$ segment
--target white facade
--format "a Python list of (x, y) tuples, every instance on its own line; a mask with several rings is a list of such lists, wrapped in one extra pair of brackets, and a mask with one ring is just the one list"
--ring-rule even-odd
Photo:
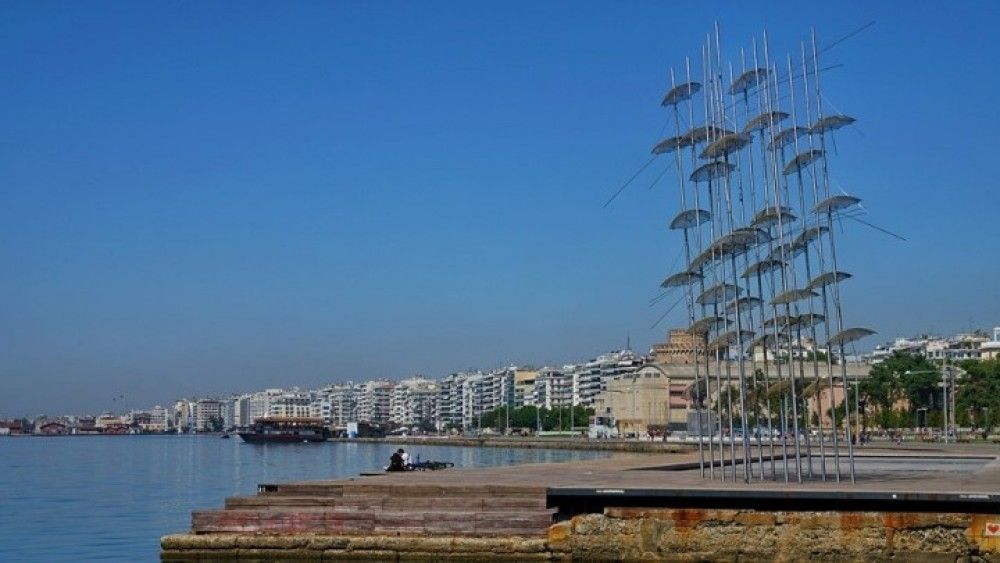
[(645, 359), (635, 354), (630, 350), (622, 350), (605, 354), (577, 367), (572, 373), (573, 381), (572, 385), (573, 395), (572, 404), (588, 407), (593, 406), (596, 396), (607, 388), (607, 382), (610, 378), (620, 375), (635, 372), (645, 364)]
[(396, 424), (407, 426), (418, 425), (423, 422), (434, 422), (438, 386), (435, 381), (422, 377), (415, 377), (400, 381), (393, 389), (390, 402), (390, 421)]
[(223, 417), (223, 402), (213, 399), (203, 399), (196, 402), (194, 415), (195, 423), (194, 428), (198, 431), (206, 431), (212, 429), (212, 422), (215, 418), (221, 420)]
[(313, 398), (308, 392), (301, 392), (296, 389), (269, 398), (269, 405), (268, 412), (269, 416), (282, 417), (310, 417), (313, 413), (312, 407), (313, 403)]
[(394, 386), (393, 382), (385, 380), (368, 381), (363, 384), (358, 398), (357, 415), (358, 421), (376, 424), (384, 424), (390, 422), (392, 393)]
[(467, 374), (461, 373), (447, 375), (439, 382), (435, 408), (435, 417), (438, 430), (442, 430), (448, 426), (457, 427), (463, 426), (463, 411), (462, 390)]
[(350, 382), (343, 384), (333, 384), (320, 391), (325, 403), (329, 405), (329, 414), (321, 414), (330, 424), (336, 427), (346, 427), (348, 422), (354, 422), (358, 420), (357, 414), (358, 398), (362, 388)]
[(539, 371), (535, 381), (533, 392), (530, 399), (530, 404), (548, 409), (571, 406), (574, 400), (574, 388), (573, 365), (562, 369), (552, 368), (544, 368)]

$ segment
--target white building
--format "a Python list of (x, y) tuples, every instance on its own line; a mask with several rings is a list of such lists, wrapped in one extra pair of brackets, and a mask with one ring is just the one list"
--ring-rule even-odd
[(387, 380), (376, 380), (363, 383), (358, 397), (357, 412), (357, 421), (375, 424), (387, 424), (390, 420), (392, 391), (395, 383)]
[(172, 417), (169, 410), (159, 405), (155, 405), (149, 412), (149, 422), (142, 429), (147, 432), (164, 432), (168, 430), (172, 427)]
[(630, 350), (622, 350), (601, 355), (577, 367), (572, 373), (573, 381), (573, 404), (588, 407), (592, 407), (596, 396), (607, 388), (607, 381), (611, 378), (623, 374), (632, 373), (638, 370), (646, 363), (646, 359), (639, 356)]
[(187, 399), (182, 399), (175, 401), (172, 411), (173, 421), (173, 426), (177, 428), (180, 432), (186, 432), (195, 427), (195, 402)]
[(269, 397), (269, 405), (268, 412), (269, 416), (282, 417), (309, 417), (313, 415), (313, 398), (310, 393), (299, 391), (296, 387), (293, 390)]
[(401, 380), (393, 389), (390, 404), (390, 419), (394, 424), (406, 426), (418, 425), (424, 422), (434, 422), (438, 389), (437, 382), (420, 376)]
[(455, 373), (447, 376), (439, 381), (435, 409), (435, 418), (438, 430), (442, 430), (448, 427), (463, 427), (463, 386), (468, 374), (462, 373)]
[(193, 427), (198, 431), (209, 431), (214, 429), (213, 425), (215, 421), (223, 421), (223, 403), (215, 399), (202, 399), (195, 402), (194, 418), (195, 422)]
[(544, 368), (538, 371), (529, 403), (543, 408), (550, 409), (571, 406), (574, 400), (573, 377), (574, 366), (565, 366), (561, 368)]
[(871, 363), (876, 365), (896, 353), (903, 353), (923, 356), (931, 360), (955, 362), (966, 360), (988, 359), (995, 356), (996, 345), (998, 334), (996, 327), (992, 339), (980, 332), (974, 333), (960, 333), (950, 337), (942, 337), (923, 335), (913, 338), (897, 338), (893, 342), (879, 345), (869, 354), (864, 358)]
[[(348, 422), (354, 422), (358, 420), (357, 413), (358, 397), (361, 391), (361, 387), (351, 382), (340, 384), (334, 384), (321, 389), (320, 394), (323, 398), (320, 415), (331, 425), (337, 427), (346, 427)], [(325, 411), (328, 404), (329, 411)]]

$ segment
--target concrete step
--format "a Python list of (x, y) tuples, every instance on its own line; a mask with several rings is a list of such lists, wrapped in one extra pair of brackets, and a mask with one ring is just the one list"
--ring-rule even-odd
[(404, 510), (433, 510), (464, 511), (477, 510), (502, 512), (516, 510), (546, 509), (546, 496), (486, 497), (477, 496), (461, 497), (394, 497), (385, 495), (354, 494), (350, 493), (342, 497), (274, 495), (263, 495), (226, 498), (225, 509), (252, 509), (310, 507), (349, 507), (359, 509)]
[(192, 512), (192, 532), (200, 534), (209, 533), (314, 533), (352, 535), (361, 533), (482, 536), (521, 535), (544, 536), (552, 522), (554, 510), (538, 510), (511, 512), (468, 511), (464, 512), (438, 511), (429, 512), (366, 510), (347, 508), (315, 508), (313, 509), (229, 510), (198, 511)]
[(258, 495), (267, 496), (312, 496), (335, 497), (342, 495), (344, 488), (344, 484), (340, 482), (304, 482), (300, 483), (270, 484), (263, 484), (258, 486)]
[(486, 497), (505, 498), (525, 497), (532, 498), (546, 495), (545, 487), (521, 486), (468, 485), (439, 485), (380, 483), (358, 483), (348, 483), (343, 485), (342, 496), (355, 496), (373, 495), (388, 496), (396, 498), (411, 497), (458, 498), (482, 498)]

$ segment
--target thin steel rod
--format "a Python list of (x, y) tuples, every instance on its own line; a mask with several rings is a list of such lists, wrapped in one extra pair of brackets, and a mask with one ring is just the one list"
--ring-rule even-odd
[[(851, 482), (856, 484), (856, 477), (853, 445), (850, 440), (851, 432), (850, 416), (845, 416), (845, 439), (848, 449), (849, 467)], [(839, 271), (836, 251), (835, 236), (832, 223), (833, 219), (832, 209), (826, 212), (828, 228), (828, 238), (833, 272)], [(820, 129), (820, 145), (823, 152), (821, 160), (824, 190), (825, 197), (829, 197), (830, 189), (828, 163), (825, 142), (825, 132)], [(835, 275), (832, 284), (832, 291), (837, 320), (838, 332), (842, 331), (844, 326), (842, 306), (839, 289), (839, 282)], [(848, 393), (846, 352), (843, 344), (840, 344), (840, 353), (841, 374), (845, 400)], [(822, 98), (819, 78), (815, 75), (815, 92), (817, 99), (817, 117), (822, 120)], [(815, 30), (811, 34), (814, 64), (818, 64), (818, 56), (816, 45)]]

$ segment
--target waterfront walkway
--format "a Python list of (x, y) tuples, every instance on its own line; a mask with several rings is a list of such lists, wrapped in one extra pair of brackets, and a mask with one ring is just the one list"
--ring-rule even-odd
[[(832, 473), (825, 482), (819, 477), (820, 463), (814, 459), (814, 477), (799, 484), (795, 482), (794, 460), (790, 460), (790, 483), (785, 483), (782, 459), (774, 461), (779, 478), (760, 480), (758, 466), (753, 464), (751, 484), (744, 483), (742, 465), (725, 469), (726, 481), (718, 479), (723, 469), (716, 467), (716, 480), (704, 479), (700, 475), (698, 454), (618, 455), (606, 459), (487, 468), (389, 473), (357, 478), (262, 485), (258, 496), (229, 498), (224, 510), (196, 511), (193, 524), (195, 533), (291, 529), (286, 513), (298, 507), (314, 512), (319, 508), (335, 509), (324, 521), (296, 523), (299, 530), (327, 527), (332, 516), (343, 515), (345, 519), (360, 520), (354, 528), (391, 531), (415, 531), (413, 518), (408, 521), (406, 513), (425, 515), (440, 512), (459, 522), (494, 521), (497, 533), (513, 532), (504, 515), (543, 534), (556, 508), (568, 514), (584, 511), (566, 504), (585, 503), (584, 497), (601, 497), (602, 505), (627, 503), (649, 506), (677, 506), (721, 497), (727, 506), (755, 508), (778, 492), (784, 508), (794, 508), (796, 497), (812, 505), (820, 499), (839, 498), (852, 503), (881, 501), (882, 509), (913, 509), (921, 501), (996, 504), (1000, 499), (1000, 463), (994, 446), (981, 448), (865, 449), (857, 454), (858, 483), (849, 484), (846, 459), (841, 459), (842, 482), (837, 483)], [(377, 514), (390, 514), (399, 529), (377, 523)], [(472, 534), (487, 531), (488, 525), (467, 526), (465, 532)], [(251, 523), (260, 519), (263, 510), (272, 522)], [(833, 471), (834, 460), (827, 458), (828, 473)], [(765, 472), (770, 473), (770, 461), (765, 461)], [(460, 531), (454, 526), (441, 531)], [(434, 526), (421, 530), (433, 533)]]
[[(397, 556), (416, 550), (448, 548), (467, 555), (481, 551), (531, 549), (534, 554), (553, 558), (564, 529), (552, 524), (587, 514), (606, 519), (649, 518), (649, 510), (672, 511), (666, 518), (731, 518), (740, 511), (781, 513), (783, 521), (799, 521), (788, 513), (862, 513), (887, 515), (862, 524), (892, 541), (893, 514), (925, 514), (931, 524), (907, 516), (907, 526), (983, 527), (981, 515), (1000, 515), (1000, 458), (996, 447), (866, 448), (857, 455), (858, 483), (814, 479), (802, 484), (771, 480), (742, 482), (743, 466), (736, 466), (737, 479), (733, 481), (731, 466), (724, 481), (701, 478), (698, 454), (625, 454), (597, 460), (472, 469), (383, 473), (357, 478), (260, 485), (258, 495), (229, 498), (223, 509), (194, 511), (191, 534), (164, 537), (164, 559), (219, 555), (247, 549), (303, 549), (304, 555), (319, 553), (379, 559), (382, 547)], [(573, 541), (587, 541), (585, 520), (571, 526)], [(939, 520), (946, 513), (970, 515), (959, 520)], [(834, 527), (849, 521), (834, 518)]]

